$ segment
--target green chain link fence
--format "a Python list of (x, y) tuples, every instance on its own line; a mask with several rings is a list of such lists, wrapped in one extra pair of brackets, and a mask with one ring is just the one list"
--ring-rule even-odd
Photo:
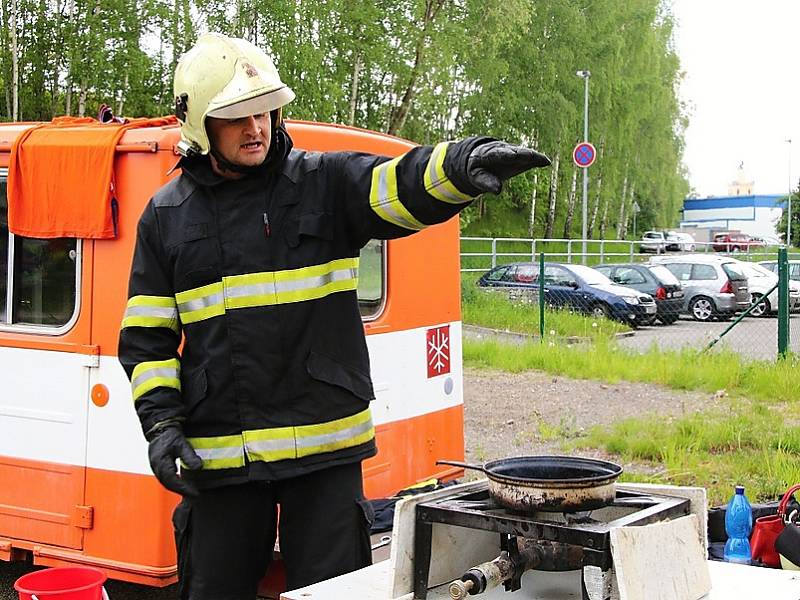
[(654, 345), (667, 349), (686, 347), (711, 350), (726, 349), (735, 351), (750, 359), (769, 360), (792, 353), (800, 354), (800, 260), (790, 260), (785, 247), (729, 254), (706, 251), (691, 253), (669, 251), (647, 254), (640, 251), (636, 242), (589, 242), (586, 255), (580, 254), (580, 240), (530, 240), (467, 238), (462, 239), (462, 275), (466, 289), (474, 285), (480, 293), (503, 297), (505, 302), (482, 306), (482, 312), (465, 308), (465, 324), (476, 321), (489, 328), (497, 315), (500, 329), (513, 329), (513, 315), (505, 314), (511, 300), (511, 313), (524, 311), (536, 325), (529, 333), (543, 340), (555, 337), (578, 337), (599, 329), (623, 335), (622, 345), (645, 351)]

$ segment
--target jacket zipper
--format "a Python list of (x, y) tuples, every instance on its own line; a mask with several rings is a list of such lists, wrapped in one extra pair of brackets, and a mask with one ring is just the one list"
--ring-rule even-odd
[(266, 210), (263, 214), (263, 221), (264, 227), (265, 237), (270, 237), (271, 233), (271, 229), (269, 221), (268, 213)]

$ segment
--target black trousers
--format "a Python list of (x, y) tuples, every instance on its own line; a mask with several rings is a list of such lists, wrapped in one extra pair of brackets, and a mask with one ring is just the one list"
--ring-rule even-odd
[(205, 490), (196, 498), (185, 498), (177, 507), (173, 516), (178, 557), (181, 600), (254, 600), (258, 584), (271, 560), (277, 532), (279, 532), (280, 550), (286, 569), (288, 589), (297, 589), (371, 564), (370, 529), (373, 512), (363, 496), (361, 464), (355, 463), (330, 468), (294, 478), (272, 482), (254, 482)]

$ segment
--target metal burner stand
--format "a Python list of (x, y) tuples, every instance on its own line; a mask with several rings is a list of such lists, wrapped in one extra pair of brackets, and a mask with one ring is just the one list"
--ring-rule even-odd
[[(416, 506), (414, 549), (414, 599), (422, 600), (426, 599), (431, 556), (432, 526), (437, 523), (501, 533), (501, 547), (508, 547), (510, 538), (520, 537), (581, 546), (584, 553), (582, 565), (583, 600), (600, 597), (610, 598), (604, 590), (599, 597), (596, 592), (590, 596), (586, 587), (597, 588), (597, 583), (586, 585), (587, 566), (602, 571), (602, 586), (607, 588), (613, 562), (610, 545), (610, 530), (620, 527), (643, 525), (690, 514), (690, 503), (689, 499), (660, 495), (653, 495), (617, 487), (615, 502), (597, 512), (619, 508), (612, 513), (620, 515), (606, 522), (579, 518), (569, 523), (543, 520), (544, 512), (531, 516), (517, 514), (498, 507), (489, 497), (487, 484), (481, 488)], [(519, 589), (519, 577), (505, 588), (511, 590)]]

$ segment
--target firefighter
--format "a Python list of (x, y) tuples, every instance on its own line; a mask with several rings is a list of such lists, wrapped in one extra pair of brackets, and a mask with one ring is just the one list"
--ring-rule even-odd
[(548, 158), (532, 150), (483, 137), (413, 149), (397, 158), (347, 152), (314, 153), (295, 150), (282, 120), (282, 108), (295, 98), (267, 55), (248, 41), (207, 33), (179, 60), (174, 77), (175, 111), (181, 125), (181, 174), (156, 192), (140, 218), (129, 286), (129, 298), (120, 336), (119, 357), (132, 383), (135, 408), (148, 443), (151, 468), (163, 486), (183, 497), (174, 514), (181, 597), (193, 600), (252, 600), (272, 555), (277, 532), (290, 590), (366, 566), (371, 562), (369, 531), (371, 512), (362, 492), (361, 461), (377, 453), (369, 402), (374, 398), (366, 343), (357, 301), (358, 252), (371, 239), (399, 238), (453, 217), (481, 192), (499, 193), (503, 181), (530, 168), (549, 165)]

